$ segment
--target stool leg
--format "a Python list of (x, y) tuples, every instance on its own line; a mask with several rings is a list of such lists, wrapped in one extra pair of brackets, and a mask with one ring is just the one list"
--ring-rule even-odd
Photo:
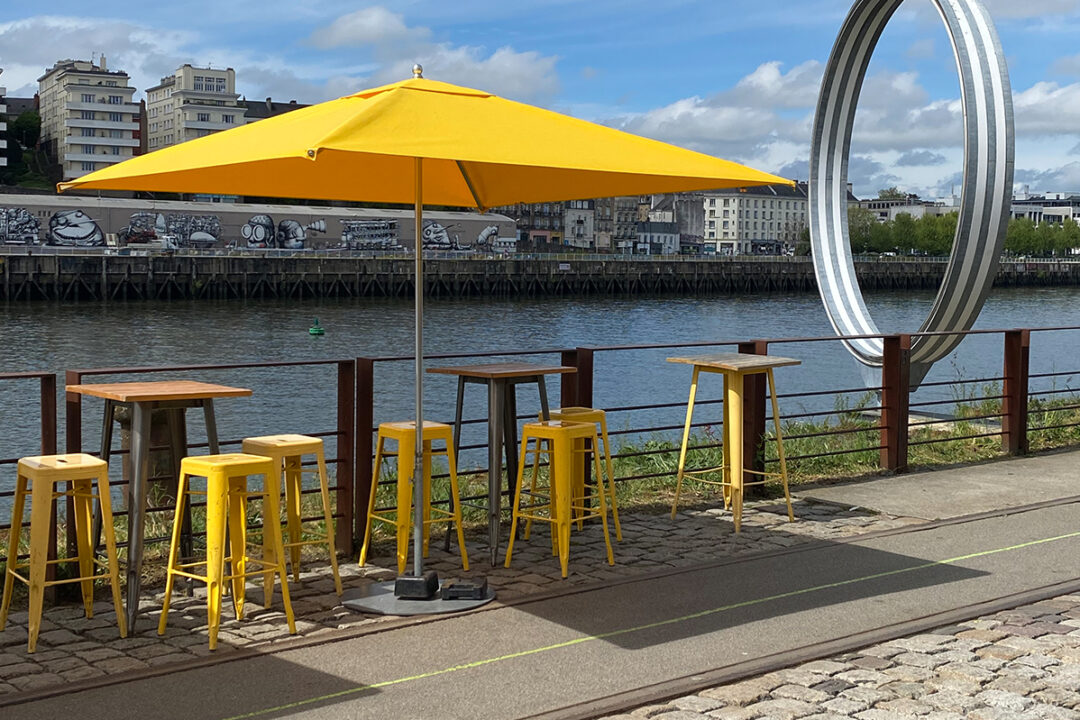
[(599, 499), (600, 508), (600, 512), (609, 565), (614, 565), (614, 560), (607, 518), (606, 495), (605, 483), (601, 471), (601, 463), (598, 452), (598, 437), (594, 433), (593, 438), (593, 446), (597, 451), (593, 453), (595, 467), (597, 486), (597, 495)]
[(324, 454), (321, 447), (316, 454), (326, 533), (326, 542), (329, 554), (332, 571), (334, 578), (336, 594), (340, 596), (343, 591), (339, 571), (334, 536), (335, 537), (333, 515), (331, 509), (330, 498), (328, 486), (328, 477)]
[(13, 505), (11, 513), (11, 526), (9, 530), (8, 549), (6, 560), (2, 601), (0, 601), (0, 630), (3, 630), (6, 626), (15, 579), (14, 574), (18, 556), (19, 544), (25, 500), (27, 479), (20, 474), (17, 479)]
[[(532, 473), (530, 487), (530, 497), (535, 494), (538, 478), (541, 449), (542, 439), (537, 438), (536, 443), (536, 448), (533, 456)], [(529, 539), (533, 520), (531, 516), (526, 518), (525, 529), (523, 535), (524, 539)], [(523, 449), (521, 466), (524, 467), (527, 455), (524, 449), (525, 445), (524, 440), (522, 444)]]
[[(264, 533), (270, 532), (274, 551), (276, 552), (277, 564), (276, 571), (280, 578), (282, 601), (288, 624), (290, 634), (296, 634), (296, 627), (288, 587), (287, 574), (284, 562), (284, 551), (280, 523), (271, 523), (268, 528), (264, 522)], [(266, 475), (264, 481), (268, 490), (273, 490), (266, 493), (266, 501), (269, 507), (271, 517), (279, 517), (279, 488), (272, 488), (272, 483), (270, 475)], [(271, 596), (267, 595), (265, 603), (265, 607), (270, 607)]]
[(599, 422), (604, 449), (608, 488), (610, 495), (610, 503), (616, 535), (617, 541), (623, 541), (617, 506), (612, 458), (605, 417), (601, 415)]
[(687, 449), (699, 376), (699, 369), (695, 366), (693, 372), (681, 445), (678, 464), (676, 489), (672, 505), (671, 519), (675, 520), (678, 503), (685, 470)]
[[(164, 635), (166, 628), (167, 620), (174, 584), (175, 574), (180, 548), (183, 524), (184, 510), (184, 505), (188, 502), (187, 491), (190, 476), (182, 472), (178, 481), (177, 494), (177, 504), (174, 514), (173, 527), (168, 556), (166, 582), (162, 608), (158, 626), (158, 635)], [(106, 541), (108, 544), (111, 532), (106, 528)], [(105, 496), (102, 492), (102, 511), (104, 516), (104, 508)]]
[(551, 455), (551, 466), (553, 470), (553, 480), (552, 484), (556, 509), (556, 524), (558, 532), (558, 548), (562, 577), (566, 579), (568, 572), (569, 538), (572, 521), (571, 515), (572, 511), (571, 475), (572, 471), (572, 444), (561, 439), (553, 441), (553, 451)]
[(398, 443), (397, 478), (396, 535), (396, 550), (398, 570), (399, 575), (404, 573), (407, 561), (411, 515), (412, 486), (415, 467), (414, 453), (415, 449), (413, 440), (400, 439)]
[(366, 563), (374, 520), (374, 514), (381, 471), (382, 460), (385, 438), (380, 434), (377, 440), (373, 476), (372, 476), (364, 538), (358, 564), (362, 568)]
[[(513, 547), (516, 535), (516, 531), (520, 515), (520, 505), (524, 475), (524, 470), (527, 458), (527, 452), (528, 444), (531, 438), (523, 437), (521, 445), (521, 452), (516, 481), (516, 487), (512, 509), (512, 520), (507, 547), (507, 551), (504, 563), (504, 567), (510, 568)], [(537, 453), (539, 450), (539, 439), (537, 439)]]
[(574, 439), (573, 443), (572, 468), (572, 501), (574, 517), (577, 522), (577, 528), (580, 532), (584, 528), (585, 500), (585, 481), (589, 470), (586, 456), (590, 454), (595, 455), (598, 450), (595, 446), (588, 448), (585, 439)]
[(93, 578), (95, 565), (93, 560), (92, 533), (93, 513), (93, 484), (90, 478), (72, 480), (71, 484), (75, 530), (77, 546), (79, 571), (81, 579), (80, 586), (84, 609), (87, 618), (93, 618), (93, 606), (94, 586)]
[(32, 483), (31, 494), (30, 558), (29, 573), (28, 653), (35, 652), (43, 608), (44, 586), (46, 575), (48, 538), (51, 528), (51, 516), (50, 509), (53, 496), (53, 483), (37, 480)]
[(794, 517), (789, 487), (785, 453), (783, 443), (781, 428), (781, 424), (772, 368), (767, 368), (767, 377), (771, 400), (779, 463), (781, 471), (781, 479), (788, 511), (789, 522), (794, 522)]
[(224, 574), (225, 544), (226, 527), (228, 522), (227, 507), (227, 481), (224, 476), (207, 478), (206, 513), (207, 573), (207, 602), (209, 645), (210, 650), (216, 649), (218, 633), (220, 624), (222, 587)]
[(289, 548), (294, 582), (300, 582), (301, 540), (301, 502), (302, 478), (300, 456), (285, 457), (284, 467), (287, 525), (290, 546)]
[(108, 468), (103, 468), (98, 478), (98, 507), (101, 513), (106, 549), (106, 558), (113, 601), (121, 638), (127, 637), (127, 629), (126, 616), (123, 610), (122, 599), (119, 580), (119, 568), (117, 560), (110, 491), (108, 479)]
[(461, 507), (459, 497), (459, 491), (458, 478), (456, 470), (456, 457), (453, 442), (448, 442), (446, 452), (449, 467), (450, 483), (450, 509), (453, 514), (451, 523), (455, 526), (462, 560), (463, 571), (469, 571), (468, 556), (463, 533)]
[(727, 416), (731, 424), (730, 431), (725, 430), (725, 455), (730, 467), (732, 506), (735, 532), (740, 533), (744, 486), (742, 435), (743, 413), (743, 376), (737, 373), (725, 374), (725, 407), (728, 407)]
[(422, 461), (423, 495), (422, 520), (423, 524), (422, 531), (423, 542), (422, 553), (423, 557), (427, 557), (428, 553), (430, 536), (431, 504), (432, 450), (432, 441), (424, 438), (423, 445)]
[[(245, 602), (245, 592), (246, 584), (244, 575), (247, 569), (246, 554), (247, 539), (246, 524), (246, 501), (245, 496), (248, 481), (246, 476), (235, 476), (227, 478), (228, 488), (225, 500), (228, 526), (227, 535), (228, 551), (231, 579), (231, 593), (235, 616), (238, 620), (243, 618)], [(267, 515), (264, 507), (264, 534), (268, 525), (279, 522), (276, 518)], [(264, 605), (269, 606), (268, 600)]]

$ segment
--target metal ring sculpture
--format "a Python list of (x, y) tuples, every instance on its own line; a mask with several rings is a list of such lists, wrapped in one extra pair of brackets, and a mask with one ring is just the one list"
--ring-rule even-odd
[[(933, 0), (949, 34), (961, 79), (964, 126), (964, 164), (961, 203), (955, 239), (943, 282), (930, 312), (918, 332), (948, 332), (969, 330), (979, 313), (995, 277), (1007, 227), (1012, 189), (1014, 147), (1012, 98), (1006, 63), (992, 20), (979, 0)], [(847, 212), (847, 169), (857, 101), (872, 54), (885, 25), (904, 0), (857, 0), (845, 20), (826, 67), (816, 114), (810, 160), (809, 199), (811, 242), (816, 276), (822, 299), (834, 329), (841, 335), (880, 335), (867, 310), (857, 280), (850, 247)], [(910, 384), (916, 388), (932, 365), (953, 350), (963, 338), (957, 335), (919, 336), (912, 342)], [(866, 366), (881, 367), (884, 343), (879, 339), (855, 339), (843, 341), (851, 353)]]

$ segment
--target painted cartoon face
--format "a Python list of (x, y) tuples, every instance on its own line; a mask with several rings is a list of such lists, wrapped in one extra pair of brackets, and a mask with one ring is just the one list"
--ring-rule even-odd
[(450, 238), (445, 227), (438, 223), (430, 220), (425, 220), (423, 226), (422, 235), (421, 233), (423, 247), (449, 247), (451, 244)]
[(82, 246), (99, 246), (104, 244), (104, 234), (95, 221), (80, 210), (69, 210), (55, 213), (50, 219), (49, 228), (49, 238), (51, 243), (59, 245)]
[(305, 228), (298, 222), (294, 220), (288, 219), (280, 221), (277, 231), (277, 246), (281, 248), (294, 249), (300, 249), (304, 247), (306, 236)]
[(241, 236), (246, 240), (249, 247), (259, 248), (274, 247), (275, 227), (272, 218), (267, 215), (254, 215), (241, 229)]

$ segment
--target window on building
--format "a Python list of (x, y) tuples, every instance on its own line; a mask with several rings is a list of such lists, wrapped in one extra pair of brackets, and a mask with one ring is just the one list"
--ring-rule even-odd
[(711, 207), (715, 207), (716, 203), (716, 199), (714, 198), (710, 198), (709, 201), (709, 206)]
[(83, 110), (81, 113), (81, 119), (88, 120), (95, 120), (95, 115), (94, 111)]
[(193, 80), (194, 84), (194, 91), (204, 91), (204, 76), (194, 76)]
[(724, 210), (723, 213), (723, 217), (728, 219), (730, 211), (728, 210)]
[(93, 171), (95, 168), (95, 162), (83, 161), (81, 165), (83, 171)]
[(197, 113), (197, 122), (210, 122), (210, 113)]
[(226, 92), (226, 78), (215, 78), (215, 88), (216, 92), (222, 93)]
[(81, 95), (81, 101), (85, 103), (90, 103), (95, 101), (95, 96), (91, 93), (85, 93)]
[(114, 129), (109, 131), (109, 138), (123, 138), (124, 136), (123, 131)]
[(115, 105), (122, 104), (123, 100), (123, 97), (119, 95), (110, 95), (108, 99), (109, 104), (113, 104)]
[(729, 207), (730, 201), (730, 199), (729, 198), (725, 198), (723, 202), (723, 206), (725, 207)]
[(113, 80), (107, 80), (105, 83), (106, 86), (111, 87), (117, 87), (118, 85), (117, 81)]
[(112, 154), (115, 155), (120, 155), (121, 153), (121, 149), (119, 146), (116, 146), (112, 147)]
[(223, 124), (234, 124), (234, 118), (235, 116), (227, 114), (223, 114), (221, 120)]
[(91, 128), (81, 128), (81, 137), (94, 137), (94, 130)]
[(714, 220), (710, 220), (709, 223), (709, 227), (711, 228), (715, 228), (716, 226), (716, 224)]
[(722, 225), (724, 229), (728, 229), (729, 227), (729, 221), (723, 221), (723, 223)]
[(111, 112), (109, 114), (109, 120), (112, 122), (123, 122), (123, 117), (121, 113)]
[(87, 144), (82, 146), (84, 154), (92, 154), (96, 152), (96, 146), (91, 144)]

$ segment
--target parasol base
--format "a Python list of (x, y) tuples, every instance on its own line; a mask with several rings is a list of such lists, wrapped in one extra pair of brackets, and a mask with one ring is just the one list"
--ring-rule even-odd
[(442, 585), (430, 600), (419, 600), (402, 598), (395, 595), (395, 581), (379, 582), (365, 587), (347, 590), (342, 597), (342, 605), (352, 611), (367, 613), (407, 616), (461, 612), (479, 607), (495, 599), (495, 591), (488, 586), (480, 598), (442, 599)]

